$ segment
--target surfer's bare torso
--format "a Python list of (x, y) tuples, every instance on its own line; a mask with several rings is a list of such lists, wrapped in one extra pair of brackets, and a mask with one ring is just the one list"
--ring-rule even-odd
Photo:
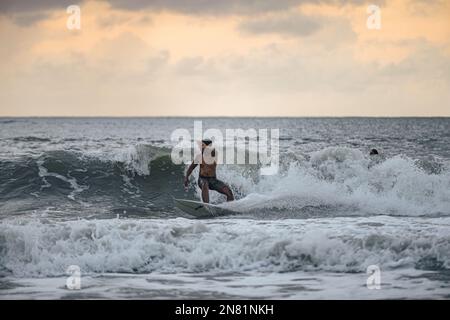
[(216, 178), (217, 156), (217, 152), (212, 148), (208, 146), (211, 142), (208, 144), (202, 143), (202, 150), (201, 154), (197, 155), (196, 157), (188, 169), (186, 175), (184, 179), (184, 184), (186, 188), (189, 182), (188, 178), (196, 166), (200, 164), (199, 176), (198, 181), (198, 185), (202, 191), (202, 198), (204, 202), (209, 203), (209, 190), (214, 190), (227, 196), (227, 201), (231, 201), (235, 199), (231, 190), (225, 183), (221, 181)]
[(202, 177), (216, 177), (216, 169), (217, 165), (216, 158), (215, 159), (216, 154), (215, 150), (211, 150), (211, 157), (206, 156), (206, 160), (204, 155), (202, 152), (202, 155), (197, 158), (198, 162), (200, 165), (200, 169), (199, 176)]

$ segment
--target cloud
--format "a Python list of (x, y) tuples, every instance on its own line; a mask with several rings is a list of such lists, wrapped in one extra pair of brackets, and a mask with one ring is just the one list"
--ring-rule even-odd
[[(114, 7), (131, 11), (144, 9), (157, 10), (166, 10), (189, 14), (213, 14), (217, 15), (228, 14), (247, 14), (260, 13), (284, 10), (304, 4), (334, 4), (338, 5), (351, 4), (363, 4), (368, 1), (362, 0), (106, 0)], [(63, 9), (70, 5), (82, 5), (93, 0), (0, 0), (0, 12), (6, 13), (40, 11), (55, 9)], [(385, 1), (378, 1), (378, 5), (382, 4)]]
[(16, 14), (12, 16), (13, 22), (17, 25), (23, 27), (28, 27), (33, 25), (40, 21), (50, 18), (50, 14), (43, 12), (25, 12), (27, 13), (22, 13)]
[[(450, 76), (448, 59), (440, 54), (438, 49), (426, 42), (417, 42), (417, 51), (407, 59), (399, 63), (382, 66), (375, 64), (363, 64), (353, 59), (347, 47), (329, 53), (316, 48), (302, 46), (288, 51), (274, 45), (243, 55), (224, 55), (214, 57), (192, 56), (171, 63), (169, 52), (153, 50), (135, 36), (126, 33), (109, 40), (100, 41), (95, 48), (96, 58), (88, 54), (74, 55), (62, 62), (48, 56), (46, 61), (37, 61), (23, 74), (14, 73), (2, 83), (3, 90), (4, 114), (20, 114), (17, 108), (24, 108), (24, 114), (69, 115), (247, 115), (320, 115), (448, 115), (449, 94), (447, 90)], [(116, 56), (119, 47), (125, 51)], [(23, 88), (27, 88), (27, 94), (23, 96)], [(10, 86), (4, 90), (5, 83)]]
[(415, 82), (438, 82), (445, 83), (448, 87), (450, 84), (450, 66), (449, 57), (444, 55), (440, 48), (432, 45), (432, 44), (422, 39), (418, 39), (420, 40), (408, 41), (409, 46), (414, 46), (415, 52), (406, 58), (397, 63), (391, 63), (382, 67), (378, 75), (385, 80), (396, 78), (399, 79), (409, 79)]
[(110, 14), (105, 16), (103, 15), (99, 15), (96, 19), (97, 25), (102, 28), (108, 28), (117, 27), (127, 23), (130, 22), (131, 18), (127, 16), (124, 16), (116, 14)]
[[(167, 10), (190, 14), (248, 14), (258, 12), (281, 10), (292, 7), (304, 1), (294, 0), (228, 0), (224, 1), (212, 0), (156, 0), (152, 1), (140, 0), (107, 0), (115, 7), (130, 10), (150, 9), (157, 10)], [(306, 0), (307, 3), (311, 1)]]
[(144, 9), (173, 11), (188, 14), (210, 14), (215, 15), (238, 14), (248, 15), (258, 13), (263, 13), (286, 10), (304, 4), (322, 4), (322, 3), (342, 5), (348, 3), (366, 3), (362, 0), (155, 0), (151, 1), (145, 0), (108, 0), (111, 5), (118, 8), (130, 10), (139, 10)]
[(285, 35), (300, 36), (308, 36), (314, 33), (320, 29), (322, 24), (318, 23), (319, 19), (297, 13), (293, 14), (252, 19), (243, 21), (239, 26), (239, 30), (243, 32), (255, 34), (259, 34), (276, 33)]
[[(75, 35), (65, 29), (65, 11), (50, 11), (50, 2), (34, 11), (18, 7), (15, 13), (0, 14), (0, 69), (2, 76), (0, 87), (1, 115), (245, 115), (449, 115), (450, 95), (450, 68), (447, 33), (443, 32), (436, 40), (427, 36), (437, 34), (440, 26), (446, 26), (442, 9), (436, 8), (441, 13), (428, 17), (419, 17), (419, 24), (412, 23), (410, 11), (403, 10), (409, 3), (383, 8), (383, 30), (370, 33), (365, 26), (366, 12), (363, 7), (313, 6), (287, 9), (293, 2), (271, 2), (273, 11), (264, 11), (262, 4), (251, 1), (197, 1), (185, 2), (168, 0), (149, 2), (134, 1), (135, 9), (121, 10), (105, 2), (83, 1), (83, 30)], [(38, 21), (41, 13), (51, 15), (49, 21), (29, 29), (17, 26)], [(224, 14), (214, 18), (198, 15), (214, 12)], [(159, 14), (149, 11), (157, 8), (172, 11)], [(177, 9), (197, 15), (173, 14)], [(247, 13), (242, 16), (225, 16), (236, 12)], [(294, 3), (315, 2), (303, 0)]]
[(0, 15), (2, 14), (12, 19), (15, 24), (22, 27), (27, 27), (32, 26), (41, 21), (47, 20), (51, 16), (50, 11), (53, 10), (58, 9), (64, 12), (69, 5), (76, 4), (78, 1), (70, 0), (37, 0), (33, 1), (21, 0), (0, 0)]
[(175, 68), (176, 72), (180, 74), (187, 75), (192, 75), (197, 74), (201, 71), (204, 66), (204, 58), (200, 56), (195, 56), (197, 57), (189, 57), (181, 59), (176, 65)]
[(80, 3), (80, 1), (72, 0), (32, 0), (34, 1), (26, 0), (0, 0), (0, 12), (7, 13), (25, 12), (42, 11), (55, 9), (59, 8), (64, 10), (70, 5)]

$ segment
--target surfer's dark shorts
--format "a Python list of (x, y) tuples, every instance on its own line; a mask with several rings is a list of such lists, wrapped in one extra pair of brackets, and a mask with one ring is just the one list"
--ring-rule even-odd
[(202, 188), (202, 187), (204, 183), (208, 183), (208, 186), (210, 190), (214, 190), (219, 191), (223, 189), (225, 187), (227, 187), (227, 185), (223, 182), (219, 180), (215, 177), (199, 177), (198, 182), (199, 187)]

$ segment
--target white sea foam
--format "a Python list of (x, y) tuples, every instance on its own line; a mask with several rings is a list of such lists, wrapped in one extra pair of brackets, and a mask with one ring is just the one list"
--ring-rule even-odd
[[(229, 184), (239, 200), (235, 202), (223, 205), (235, 211), (251, 213), (282, 211), (285, 217), (301, 217), (306, 208), (323, 208), (325, 215), (368, 215), (431, 216), (450, 216), (450, 168), (444, 164), (434, 170), (434, 162), (418, 161), (402, 155), (376, 160), (370, 158), (357, 149), (341, 147), (329, 147), (310, 154), (306, 157), (290, 157), (281, 164), (282, 169), (278, 174), (270, 176), (260, 176), (256, 167), (249, 165), (218, 165), (218, 178)], [(148, 176), (152, 174), (157, 179), (151, 179), (146, 183), (171, 184), (173, 179), (181, 182), (181, 177), (168, 174), (160, 169), (161, 162), (154, 163), (155, 160), (165, 157), (164, 161), (170, 161), (168, 149), (143, 144), (117, 149), (115, 153), (77, 154), (81, 166), (87, 166), (75, 170), (87, 170), (92, 165), (93, 172), (101, 168), (95, 161), (101, 160), (108, 169), (114, 163), (120, 163), (120, 179), (124, 184), (123, 191), (132, 198), (143, 193), (133, 182), (134, 176)], [(38, 173), (42, 180), (42, 188), (50, 187), (48, 177), (56, 178), (66, 182), (71, 191), (67, 196), (73, 200), (90, 187), (88, 181), (82, 184), (70, 175), (70, 168), (55, 173), (46, 167), (45, 158), (37, 158)], [(212, 202), (216, 203), (223, 202), (224, 196), (211, 191), (210, 196)], [(192, 187), (200, 200), (200, 192), (196, 185), (196, 179), (192, 179)], [(108, 194), (108, 185), (105, 185), (104, 194)], [(178, 168), (178, 174), (182, 174), (182, 168)], [(109, 174), (113, 176), (116, 172), (111, 170)]]
[(269, 272), (286, 272), (300, 270), (317, 270), (347, 272), (364, 272), (367, 266), (377, 264), (383, 269), (403, 267), (437, 269), (450, 268), (450, 218), (434, 218), (431, 222), (418, 218), (399, 218), (384, 216), (367, 218), (304, 219), (271, 221), (236, 219), (215, 220), (200, 222), (180, 218), (165, 220), (131, 220), (126, 219), (96, 220), (80, 220), (61, 222), (51, 222), (46, 220), (4, 219), (0, 225), (0, 270), (12, 272), (16, 276), (61, 276), (69, 265), (76, 264), (86, 273), (123, 272), (129, 273), (164, 272), (196, 272), (215, 271), (244, 272), (248, 271)]
[[(438, 174), (428, 173), (418, 166), (414, 160), (404, 156), (396, 156), (383, 161), (373, 162), (364, 156), (359, 150), (333, 147), (312, 154), (310, 162), (296, 162), (290, 163), (286, 170), (278, 175), (263, 177), (255, 182), (254, 177), (238, 174), (235, 167), (219, 167), (219, 177), (230, 183), (237, 192), (245, 196), (243, 199), (224, 205), (230, 209), (243, 212), (267, 209), (287, 209), (292, 210), (299, 209), (309, 206), (317, 206), (342, 207), (348, 212), (354, 212), (366, 214), (383, 214), (413, 216), (419, 216), (450, 215), (450, 171), (445, 170)], [(213, 201), (218, 199), (217, 194)]]

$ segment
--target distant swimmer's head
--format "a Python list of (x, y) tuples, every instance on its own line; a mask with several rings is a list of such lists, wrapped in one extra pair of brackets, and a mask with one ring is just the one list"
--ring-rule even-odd
[(206, 146), (210, 146), (212, 144), (212, 140), (205, 138), (207, 139), (203, 139), (202, 142), (202, 149), (208, 147)]
[(375, 149), (371, 149), (370, 153), (368, 154), (371, 155), (378, 155), (379, 154), (377, 150)]

